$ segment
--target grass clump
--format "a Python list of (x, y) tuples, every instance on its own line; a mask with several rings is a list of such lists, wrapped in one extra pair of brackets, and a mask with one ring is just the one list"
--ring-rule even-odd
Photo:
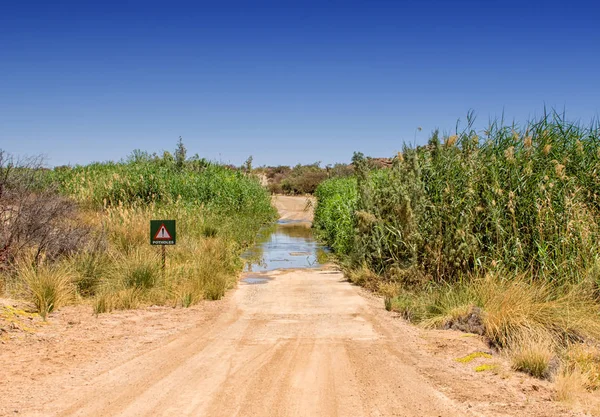
[(588, 390), (595, 390), (600, 389), (600, 347), (587, 344), (575, 344), (570, 346), (565, 353), (564, 370), (567, 374), (579, 375), (583, 387)]
[(548, 333), (551, 338), (558, 341), (589, 339), (600, 339), (600, 308), (592, 290), (583, 285), (557, 286), (547, 282), (533, 281), (522, 275), (507, 279), (489, 275), (478, 283), (477, 290), (485, 312), (484, 321), (487, 336), (499, 346), (506, 346), (511, 343), (511, 339), (523, 329)]
[(111, 259), (107, 254), (99, 251), (86, 251), (72, 257), (70, 262), (75, 275), (74, 282), (77, 293), (83, 297), (91, 297), (95, 295), (103, 276), (107, 274), (111, 267)]
[(96, 296), (93, 301), (93, 311), (96, 316), (100, 314), (109, 312), (114, 309), (114, 305), (111, 298), (109, 294), (101, 293)]
[(142, 290), (148, 290), (154, 287), (160, 278), (160, 264), (157, 256), (144, 256), (140, 251), (132, 258), (128, 258), (120, 262), (123, 266), (121, 270), (117, 269), (116, 273), (120, 276), (123, 281), (123, 286), (126, 288), (134, 288)]
[(209, 225), (205, 225), (202, 229), (202, 235), (205, 237), (209, 238), (216, 237), (218, 232), (218, 229), (215, 227)]
[(578, 396), (585, 392), (585, 376), (580, 371), (574, 370), (561, 369), (558, 373), (554, 381), (555, 383), (555, 398), (556, 400), (569, 403), (574, 401)]
[(542, 379), (550, 377), (552, 362), (555, 356), (555, 351), (551, 340), (549, 340), (545, 334), (525, 333), (517, 337), (517, 340), (512, 343), (509, 354), (512, 364), (512, 368), (517, 371), (527, 373), (536, 378)]
[(346, 270), (346, 276), (348, 277), (349, 281), (357, 285), (360, 285), (372, 289), (376, 289), (379, 282), (379, 278), (366, 264), (362, 264), (361, 266), (354, 268)]
[(42, 318), (46, 320), (48, 314), (52, 312), (56, 309), (69, 303), (72, 299), (74, 292), (72, 281), (72, 275), (71, 271), (63, 266), (49, 266), (45, 264), (36, 265), (29, 263), (22, 263), (17, 266), (16, 274), (21, 281), (24, 295), (33, 305)]

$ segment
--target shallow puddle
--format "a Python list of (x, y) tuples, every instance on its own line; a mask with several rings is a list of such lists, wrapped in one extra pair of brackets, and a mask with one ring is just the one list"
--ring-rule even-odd
[(281, 220), (276, 225), (262, 231), (256, 246), (244, 253), (243, 258), (247, 261), (244, 271), (249, 272), (265, 272), (280, 269), (303, 268), (314, 268), (322, 265), (319, 261), (326, 262), (327, 256), (327, 249), (314, 240), (311, 229), (307, 223)]
[(246, 282), (245, 283), (254, 285), (257, 284), (264, 284), (268, 282), (269, 280), (268, 278), (260, 277), (247, 277), (243, 279), (242, 278), (242, 282)]

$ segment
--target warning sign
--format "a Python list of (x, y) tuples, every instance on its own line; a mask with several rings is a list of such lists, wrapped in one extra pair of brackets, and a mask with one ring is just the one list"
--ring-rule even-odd
[(172, 238), (165, 226), (166, 225), (162, 224), (157, 233), (154, 237), (154, 240), (171, 240)]
[(153, 245), (176, 245), (176, 224), (175, 220), (151, 220), (150, 229), (150, 243)]

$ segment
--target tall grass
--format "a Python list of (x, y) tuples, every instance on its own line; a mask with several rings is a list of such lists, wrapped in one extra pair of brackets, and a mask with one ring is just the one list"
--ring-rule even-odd
[[(254, 177), (198, 158), (186, 159), (183, 144), (179, 142), (175, 159), (167, 152), (161, 157), (138, 151), (122, 162), (95, 163), (85, 166), (61, 167), (46, 173), (46, 182), (79, 204), (78, 225), (92, 231), (89, 238), (74, 251), (61, 257), (40, 257), (41, 261), (34, 269), (18, 268), (8, 271), (12, 281), (25, 282), (36, 308), (45, 314), (67, 302), (59, 289), (68, 288), (72, 296), (67, 301), (90, 299), (96, 313), (156, 304), (189, 306), (203, 299), (220, 299), (232, 287), (242, 266), (239, 256), (246, 247), (253, 242), (259, 229), (275, 217), (269, 194)], [(165, 271), (161, 271), (160, 248), (149, 245), (149, 223), (151, 219), (176, 219), (178, 241), (176, 246), (167, 248), (167, 263)], [(54, 277), (53, 286), (47, 285), (48, 277)], [(67, 275), (57, 275), (59, 271), (70, 271)]]
[[(379, 273), (414, 266), (434, 281), (452, 281), (465, 272), (482, 271), (502, 267), (515, 272), (527, 271), (540, 279), (563, 282), (577, 282), (583, 278), (581, 271), (589, 270), (597, 261), (599, 231), (597, 217), (600, 205), (600, 129), (597, 124), (586, 126), (569, 123), (554, 113), (521, 128), (494, 123), (480, 136), (469, 126), (465, 131), (442, 139), (434, 132), (426, 148), (406, 148), (396, 158), (392, 169), (367, 172), (358, 170), (356, 188), (347, 180), (325, 181), (317, 191), (321, 208), (317, 207), (315, 224), (331, 244), (344, 240), (341, 252), (351, 254), (358, 263), (365, 261)], [(330, 210), (331, 205), (341, 209), (343, 214)], [(340, 224), (338, 218), (350, 219)]]
[(314, 227), (320, 232), (321, 236), (337, 254), (347, 254), (351, 251), (353, 246), (355, 233), (354, 234), (355, 219), (353, 215), (356, 208), (357, 200), (357, 192), (356, 179), (352, 177), (338, 178), (329, 180), (321, 184), (317, 189), (315, 195), (318, 201), (315, 211)]
[[(218, 300), (234, 285), (238, 273), (242, 267), (239, 255), (254, 239), (259, 228), (274, 217), (267, 191), (260, 189), (255, 191), (256, 211), (250, 205), (244, 209), (232, 210), (227, 205), (221, 206), (214, 202), (202, 204), (184, 199), (146, 202), (136, 199), (128, 204), (107, 205), (93, 221), (98, 228), (102, 228), (107, 237), (108, 245), (105, 253), (110, 259), (110, 265), (98, 279), (95, 285), (97, 294), (94, 301), (95, 312), (100, 313), (116, 309), (124, 309), (153, 304), (167, 304), (188, 307), (203, 299)], [(167, 218), (176, 220), (178, 241), (176, 246), (166, 248), (167, 254), (167, 265), (164, 273), (160, 268), (160, 248), (150, 246), (148, 234), (149, 222), (151, 218)], [(247, 181), (249, 189), (256, 185), (253, 179), (242, 176), (236, 177), (238, 181)]]
[(267, 216), (272, 213), (265, 191), (261, 186), (258, 179), (227, 167), (207, 162), (200, 164), (195, 161), (189, 161), (181, 167), (167, 157), (148, 157), (135, 159), (130, 158), (128, 162), (112, 163), (96, 163), (85, 166), (65, 167), (55, 170), (52, 174), (52, 178), (60, 183), (63, 192), (84, 204), (97, 208), (122, 205), (155, 203), (160, 204), (171, 204), (177, 202), (190, 205), (207, 207), (209, 210), (224, 213), (240, 213)]
[(319, 234), (342, 257), (352, 280), (380, 290), (386, 295), (386, 308), (402, 312), (406, 317), (429, 326), (455, 328), (484, 334), (495, 344), (512, 352), (515, 367), (539, 377), (548, 375), (548, 364), (560, 355), (566, 344), (600, 340), (600, 275), (599, 271), (600, 213), (600, 127), (597, 122), (587, 126), (569, 122), (557, 113), (550, 113), (521, 127), (494, 122), (483, 132), (474, 131), (471, 116), (465, 130), (446, 137), (433, 133), (426, 147), (406, 148), (396, 156), (390, 169), (371, 170), (362, 155), (355, 154), (356, 179), (327, 180), (315, 191), (318, 199), (315, 222)]

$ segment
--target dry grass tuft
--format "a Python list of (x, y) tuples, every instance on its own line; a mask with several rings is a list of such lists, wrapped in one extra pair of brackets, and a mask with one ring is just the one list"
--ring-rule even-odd
[(586, 286), (557, 287), (547, 282), (533, 281), (522, 275), (509, 279), (503, 279), (498, 275), (491, 274), (476, 284), (476, 291), (485, 311), (483, 318), (486, 334), (491, 340), (500, 346), (508, 346), (515, 335), (519, 335), (525, 328), (535, 332), (550, 332), (555, 339), (570, 339), (589, 338), (600, 339), (600, 311), (591, 291)]
[(570, 403), (574, 402), (576, 398), (585, 393), (585, 377), (581, 372), (574, 370), (560, 369), (554, 381), (555, 391), (555, 399), (559, 401)]
[(583, 384), (585, 388), (591, 391), (600, 389), (600, 347), (589, 344), (583, 344), (579, 343), (571, 346), (567, 349), (564, 360), (566, 370), (569, 372), (579, 374), (583, 379)]
[(73, 275), (71, 270), (64, 265), (50, 266), (43, 264), (37, 266), (29, 262), (22, 262), (17, 266), (16, 273), (22, 283), (24, 295), (30, 300), (42, 318), (46, 319), (48, 314), (60, 307), (67, 304), (73, 299), (74, 291), (72, 281)]
[(555, 356), (553, 343), (549, 335), (541, 333), (522, 332), (519, 336), (513, 338), (509, 352), (512, 364), (514, 370), (530, 374), (535, 378), (544, 379), (550, 377), (552, 362)]
[(346, 275), (351, 282), (357, 285), (363, 286), (372, 290), (376, 290), (379, 284), (379, 279), (376, 273), (371, 270), (364, 262), (360, 267), (347, 270)]

